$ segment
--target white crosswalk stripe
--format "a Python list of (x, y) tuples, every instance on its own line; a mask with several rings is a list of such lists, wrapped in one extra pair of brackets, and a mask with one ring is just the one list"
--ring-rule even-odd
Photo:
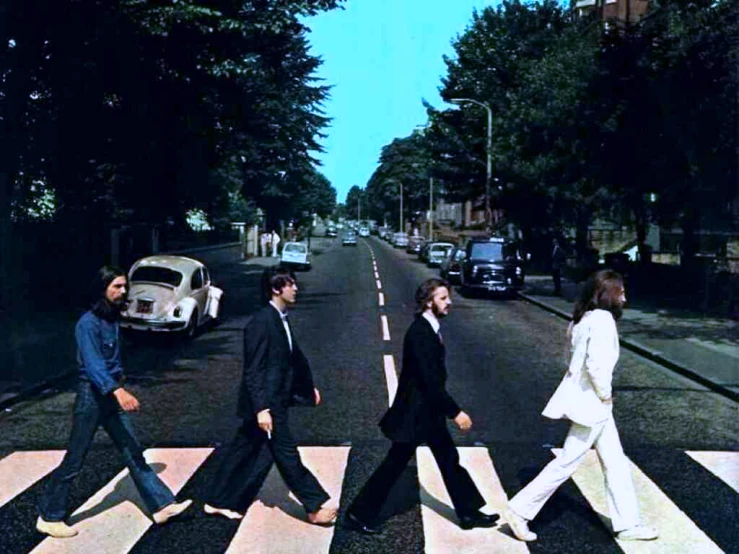
[(51, 450), (49, 451), (35, 451), (15, 452), (0, 460), (0, 480), (3, 484), (0, 488), (0, 508), (52, 471), (61, 461), (66, 451), (60, 450)]
[[(126, 470), (103, 486), (71, 516), (69, 521), (80, 533), (76, 538), (61, 540), (46, 538), (31, 552), (56, 554), (83, 552), (122, 554), (129, 552), (153, 525)], [(255, 503), (223, 549), (230, 554), (253, 553), (328, 553), (337, 528), (314, 527), (306, 522), (304, 510), (286, 488), (276, 469), (273, 469)], [(454, 552), (473, 554), (477, 552), (526, 553), (529, 545), (513, 539), (502, 517), (497, 528), (463, 531), (458, 527), (456, 517), (436, 464), (428, 448), (422, 447), (417, 450), (418, 479), (422, 504), (421, 513), (425, 551), (430, 554)], [(632, 470), (643, 519), (659, 528), (660, 539), (648, 543), (613, 540), (627, 554), (687, 552), (714, 553), (722, 552), (721, 548), (700, 528), (643, 472), (632, 463)], [(13, 503), (23, 492), (48, 476), (63, 458), (63, 450), (16, 452), (0, 459), (0, 505), (13, 509)], [(212, 452), (212, 448), (163, 448), (147, 450), (146, 456), (166, 484), (176, 493), (195, 475)], [(492, 459), (486, 447), (459, 447), (460, 457), (480, 489), (487, 503), (483, 511), (502, 513), (508, 497), (495, 470), (504, 461)], [(332, 447), (300, 447), (301, 457), (329, 493), (334, 504), (338, 502), (346, 476), (350, 446)], [(574, 482), (592, 508), (609, 528), (602, 471), (595, 452), (591, 451), (573, 477)], [(715, 474), (716, 486), (725, 488), (724, 483), (738, 491), (739, 452), (686, 451), (685, 455)], [(708, 503), (711, 493), (705, 490)]]
[(686, 454), (711, 472), (728, 485), (735, 491), (739, 492), (739, 452), (717, 452), (695, 451), (687, 451)]
[[(69, 539), (47, 538), (33, 550), (33, 554), (72, 554), (84, 552), (94, 552), (98, 554), (125, 554), (131, 549), (153, 523), (147, 514), (128, 472), (124, 470), (73, 513), (68, 523), (80, 532), (76, 537)], [(179, 491), (211, 452), (212, 448), (180, 448), (178, 449), (151, 449), (146, 451), (145, 456), (148, 463), (153, 464), (159, 476), (175, 494)]]
[[(635, 541), (616, 541), (621, 549), (628, 554), (687, 552), (705, 554), (719, 553), (723, 552), (691, 519), (662, 492), (656, 484), (632, 463), (632, 474), (642, 517), (645, 523), (656, 526), (660, 533), (660, 539), (654, 543)], [(603, 475), (596, 451), (591, 450), (586, 456), (584, 461), (573, 476), (573, 480), (593, 508), (609, 529), (610, 526)]]
[[(282, 554), (302, 554), (308, 552), (328, 552), (335, 527), (326, 528), (307, 523), (304, 510), (295, 497), (288, 491), (277, 470), (273, 467), (258, 497), (258, 501), (251, 506), (227, 550), (227, 554), (259, 554), (278, 551)], [(311, 470), (335, 503), (337, 509), (350, 447), (300, 447), (299, 451), (304, 464)], [(331, 506), (331, 500), (327, 506)]]
[[(428, 447), (420, 447), (416, 452), (422, 506), (421, 511), (424, 526), (425, 552), (429, 554), (443, 554), (454, 552), (470, 554), (495, 552), (503, 554), (512, 553), (525, 553), (529, 551), (525, 544), (496, 529), (477, 529), (466, 531), (459, 528), (453, 507), (432, 454)], [(482, 512), (501, 514), (508, 500), (495, 470), (487, 449), (482, 447), (468, 447), (459, 449), (461, 463), (469, 472), (487, 503)]]

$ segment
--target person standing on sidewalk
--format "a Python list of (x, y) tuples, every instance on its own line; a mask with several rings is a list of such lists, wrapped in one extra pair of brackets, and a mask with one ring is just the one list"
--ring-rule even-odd
[(273, 230), (271, 234), (271, 239), (272, 257), (278, 257), (278, 248), (280, 241), (280, 237), (276, 230), (273, 229)]
[(510, 500), (504, 515), (515, 536), (521, 541), (533, 541), (538, 537), (528, 529), (528, 522), (534, 518), (559, 486), (572, 476), (590, 449), (594, 446), (604, 472), (608, 506), (614, 533), (619, 540), (653, 540), (659, 536), (655, 528), (640, 524), (640, 515), (629, 463), (623, 451), (612, 412), (612, 374), (619, 357), (619, 342), (616, 324), (626, 300), (622, 276), (613, 271), (604, 269), (590, 277), (583, 287), (574, 307), (573, 320), (568, 329), (568, 343), (571, 353), (568, 371), (543, 411), (544, 416), (553, 419), (569, 419), (571, 423), (562, 452), (543, 469), (539, 475)]
[(554, 294), (558, 296), (561, 294), (561, 282), (562, 272), (566, 267), (567, 256), (563, 247), (558, 238), (553, 238), (553, 244), (552, 259), (551, 263), (552, 267), (552, 275), (554, 287)]
[(287, 485), (304, 507), (310, 523), (323, 526), (333, 525), (337, 510), (323, 506), (330, 498), (312, 473), (303, 464), (289, 426), (288, 409), (291, 404), (318, 405), (321, 401), (320, 393), (314, 386), (309, 363), (295, 340), (287, 316), (287, 307), (295, 304), (298, 288), (294, 275), (286, 268), (279, 266), (265, 269), (262, 280), (263, 297), (270, 302), (254, 315), (244, 330), (244, 367), (238, 402), (238, 416), (244, 419), (232, 442), (214, 454), (218, 459), (217, 468), (204, 509), (206, 513), (232, 519), (241, 519), (248, 508), (254, 501), (274, 462)]
[(78, 531), (64, 522), (68, 515), (69, 494), (72, 483), (79, 473), (98, 427), (102, 425), (122, 455), (141, 497), (157, 524), (161, 524), (180, 514), (190, 506), (191, 500), (176, 502), (173, 494), (145, 461), (142, 448), (134, 434), (129, 414), (139, 409), (138, 399), (123, 387), (124, 376), (121, 361), (118, 320), (126, 299), (128, 284), (125, 272), (119, 268), (104, 266), (98, 272), (93, 285), (94, 305), (80, 319), (76, 325), (77, 358), (80, 372), (68, 449), (60, 465), (53, 473), (40, 504), (36, 530), (57, 538), (66, 538), (76, 536)]
[(380, 534), (378, 514), (392, 487), (406, 467), (420, 444), (427, 443), (438, 465), (463, 530), (494, 526), (499, 516), (486, 514), (479, 511), (486, 503), (466, 469), (461, 466), (459, 456), (446, 425), (446, 418), (450, 419), (463, 431), (469, 431), (473, 422), (446, 391), (445, 347), (441, 336), (439, 319), (448, 315), (451, 306), (450, 285), (440, 278), (431, 278), (422, 283), (416, 291), (417, 316), (406, 333), (403, 346), (403, 361), (398, 390), (392, 405), (380, 422), (383, 433), (393, 441), (387, 456), (368, 481), (347, 511), (346, 522), (348, 527), (365, 534)]

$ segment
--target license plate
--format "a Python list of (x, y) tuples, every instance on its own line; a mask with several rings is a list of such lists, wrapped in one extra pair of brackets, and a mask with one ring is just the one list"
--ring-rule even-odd
[(136, 312), (142, 314), (151, 314), (153, 307), (153, 301), (143, 300), (137, 300), (136, 308)]

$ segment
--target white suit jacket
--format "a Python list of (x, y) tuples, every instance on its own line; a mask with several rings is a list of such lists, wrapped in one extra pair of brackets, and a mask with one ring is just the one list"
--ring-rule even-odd
[(552, 419), (565, 418), (582, 425), (591, 427), (609, 418), (612, 410), (612, 405), (601, 402), (611, 397), (613, 371), (619, 357), (619, 341), (615, 321), (611, 313), (605, 310), (597, 309), (586, 313), (578, 324), (569, 326), (571, 356), (568, 371), (541, 414)]

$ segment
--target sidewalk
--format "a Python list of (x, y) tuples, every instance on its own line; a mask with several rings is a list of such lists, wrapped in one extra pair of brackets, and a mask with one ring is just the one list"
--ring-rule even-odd
[[(698, 313), (685, 310), (660, 307), (651, 298), (629, 298), (627, 293), (628, 303), (619, 324), (621, 345), (696, 381), (729, 398), (739, 402), (739, 322), (728, 319), (708, 317)], [(561, 296), (555, 296), (551, 275), (531, 275), (526, 277), (526, 283), (520, 297), (564, 318), (570, 319), (578, 288), (577, 284), (563, 279)]]

